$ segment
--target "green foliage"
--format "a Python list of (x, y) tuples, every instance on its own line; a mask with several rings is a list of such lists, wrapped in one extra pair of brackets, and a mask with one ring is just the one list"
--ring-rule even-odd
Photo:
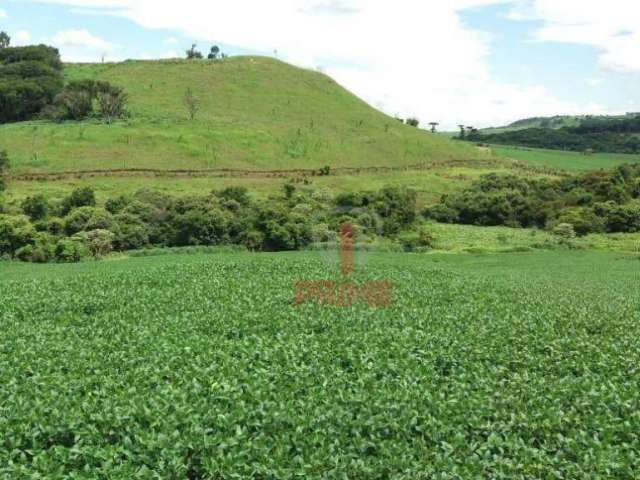
[[(640, 438), (634, 421), (640, 402), (637, 342), (640, 331), (640, 305), (636, 284), (638, 261), (629, 255), (574, 252), (523, 254), (410, 256), (373, 254), (352, 281), (386, 279), (394, 285), (394, 303), (387, 309), (370, 308), (362, 301), (349, 308), (295, 305), (293, 285), (301, 279), (340, 279), (338, 271), (316, 253), (252, 255), (233, 253), (153, 256), (122, 261), (56, 266), (0, 264), (2, 350), (0, 478), (208, 479), (299, 478), (410, 479), (633, 479), (640, 468)], [(66, 240), (59, 253), (74, 251)]]
[(417, 118), (407, 118), (405, 121), (406, 124), (410, 126), (417, 127), (419, 126), (420, 122)]
[(193, 44), (191, 48), (190, 49), (186, 51), (186, 55), (187, 59), (191, 60), (196, 59), (202, 59), (203, 57), (202, 53), (200, 51), (196, 50), (196, 44)]
[(555, 180), (543, 179), (528, 179), (511, 175), (491, 174), (483, 177), (461, 193), (444, 196), (439, 204), (424, 211), (426, 217), (439, 221), (486, 226), (545, 227), (552, 229), (555, 225), (563, 223), (572, 225), (578, 235), (603, 232), (635, 232), (640, 230), (640, 207), (636, 200), (631, 200), (638, 195), (638, 181), (640, 177), (640, 165), (620, 165), (610, 172), (600, 171), (587, 173)]
[[(416, 193), (406, 188), (390, 187), (371, 192), (358, 192), (333, 198), (309, 189), (297, 189), (291, 184), (285, 184), (285, 195), (278, 195), (265, 199), (259, 199), (244, 187), (230, 187), (201, 196), (172, 197), (151, 191), (139, 191), (131, 195), (122, 195), (105, 201), (104, 208), (97, 207), (94, 191), (88, 187), (78, 188), (60, 202), (54, 199), (50, 201), (41, 195), (28, 197), (21, 202), (22, 212), (34, 221), (25, 225), (33, 230), (82, 243), (88, 248), (84, 250), (94, 257), (100, 257), (112, 250), (124, 251), (156, 246), (177, 247), (235, 245), (252, 250), (283, 251), (304, 249), (314, 241), (319, 242), (335, 240), (342, 225), (347, 222), (354, 225), (360, 242), (370, 242), (380, 235), (392, 236), (413, 229), (416, 217)], [(24, 242), (7, 241), (4, 253), (16, 256), (18, 249), (28, 245), (35, 246), (32, 238)], [(427, 247), (430, 240), (420, 232), (414, 242), (417, 248)], [(34, 258), (30, 248), (21, 252), (19, 259)], [(65, 262), (74, 255), (64, 255)], [(326, 230), (322, 235), (318, 226)], [(61, 259), (56, 253), (52, 259)]]
[(0, 150), (0, 193), (4, 191), (6, 188), (7, 183), (6, 178), (6, 174), (10, 166), (10, 162), (8, 154), (5, 150)]
[(75, 208), (83, 207), (87, 206), (92, 207), (96, 205), (95, 192), (91, 187), (80, 187), (73, 190), (69, 196), (63, 199), (61, 207), (62, 209), (62, 214), (65, 215)]
[(500, 133), (483, 134), (479, 130), (467, 135), (467, 140), (480, 142), (531, 147), (578, 151), (588, 154), (594, 152), (640, 153), (640, 115), (621, 118), (588, 118), (581, 121), (579, 125), (571, 127), (563, 127), (558, 129), (544, 128), (530, 128), (504, 131)]
[(24, 213), (30, 217), (34, 221), (40, 220), (46, 217), (48, 213), (49, 207), (48, 203), (45, 197), (41, 194), (36, 194), (38, 195), (28, 197), (23, 200), (21, 204), (21, 208)]
[(62, 65), (57, 49), (41, 45), (36, 46), (0, 48), (0, 123), (14, 122), (31, 119), (38, 115), (44, 107), (51, 103), (63, 87), (62, 70)]
[(10, 37), (5, 31), (0, 31), (0, 49), (8, 48), (10, 45), (11, 38)]

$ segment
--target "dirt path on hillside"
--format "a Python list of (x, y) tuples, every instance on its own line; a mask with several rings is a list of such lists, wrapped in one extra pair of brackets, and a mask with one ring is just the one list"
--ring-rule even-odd
[[(141, 168), (123, 168), (119, 169), (104, 169), (48, 172), (18, 173), (10, 175), (10, 179), (18, 181), (61, 181), (71, 179), (97, 177), (143, 176), (150, 177), (180, 177), (184, 178), (195, 177), (240, 178), (265, 178), (314, 177), (323, 176), (318, 169), (287, 169), (265, 170), (231, 169), (226, 168), (214, 169), (179, 169), (173, 170)], [(489, 168), (507, 166), (503, 161), (496, 159), (478, 159), (474, 160), (450, 160), (442, 162), (418, 164), (400, 167), (388, 166), (338, 167), (331, 169), (329, 175), (334, 176), (354, 175), (372, 173), (384, 173), (408, 171), (425, 171), (459, 167)], [(556, 174), (552, 172), (518, 162), (509, 164), (509, 166), (540, 173)]]

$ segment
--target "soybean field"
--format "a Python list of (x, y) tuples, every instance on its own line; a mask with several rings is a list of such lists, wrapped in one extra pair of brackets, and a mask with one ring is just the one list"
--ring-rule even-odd
[(638, 256), (618, 253), (559, 251), (492, 255), (446, 255), (370, 254), (348, 282), (388, 281), (393, 287), (393, 302), (387, 308), (372, 308), (364, 301), (346, 305), (296, 304), (295, 283), (327, 279), (341, 283), (339, 269), (322, 253), (168, 255), (65, 265), (0, 264), (0, 329), (0, 479), (249, 479), (325, 478), (329, 479), (634, 478), (640, 468), (640, 372)]

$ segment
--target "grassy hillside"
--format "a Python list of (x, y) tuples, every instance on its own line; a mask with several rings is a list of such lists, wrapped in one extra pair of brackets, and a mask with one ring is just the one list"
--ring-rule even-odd
[[(11, 153), (14, 173), (127, 168), (180, 169), (202, 169), (225, 168), (256, 170), (332, 167), (402, 166), (451, 160), (470, 160), (483, 155), (477, 149), (404, 125), (374, 109), (323, 74), (297, 68), (273, 59), (254, 57), (239, 57), (218, 61), (133, 61), (115, 64), (66, 65), (65, 74), (68, 79), (100, 79), (124, 87), (130, 96), (131, 119), (110, 126), (94, 122), (56, 124), (45, 122), (31, 122), (0, 126), (0, 145)], [(183, 100), (189, 87), (202, 104), (195, 121), (190, 121)]]

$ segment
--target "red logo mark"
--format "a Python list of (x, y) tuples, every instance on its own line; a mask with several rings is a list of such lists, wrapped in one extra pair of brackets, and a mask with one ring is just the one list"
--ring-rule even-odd
[[(339, 283), (328, 280), (320, 281), (299, 281), (296, 285), (296, 304), (311, 303), (316, 303), (320, 305), (328, 305), (346, 307), (351, 306), (360, 301), (366, 302), (370, 307), (389, 307), (393, 301), (393, 285), (388, 281), (371, 281), (361, 285), (349, 281)], [(355, 271), (355, 231), (351, 223), (344, 223), (340, 229), (340, 249), (341, 271), (346, 279)]]

